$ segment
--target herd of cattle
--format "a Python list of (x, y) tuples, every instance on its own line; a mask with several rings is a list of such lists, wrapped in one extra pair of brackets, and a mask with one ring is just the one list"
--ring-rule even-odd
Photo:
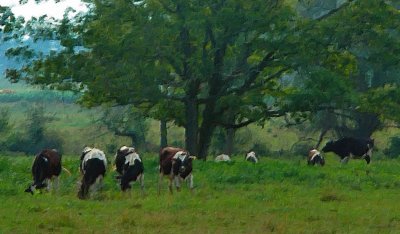
[[(179, 192), (182, 183), (186, 181), (190, 189), (193, 189), (192, 161), (197, 157), (191, 156), (187, 150), (181, 148), (169, 147), (165, 147), (159, 151), (159, 170), (158, 193), (160, 195), (161, 185), (163, 177), (167, 177), (169, 181), (168, 186), (170, 192), (173, 193), (173, 183)], [(85, 199), (89, 196), (89, 190), (96, 190), (99, 185), (101, 185), (107, 169), (107, 160), (104, 152), (96, 148), (85, 147), (82, 152), (80, 159), (80, 164), (79, 169), (82, 176), (78, 193), (78, 198)], [(35, 156), (32, 168), (33, 181), (25, 191), (33, 194), (35, 190), (45, 188), (49, 189), (51, 181), (55, 188), (58, 184), (58, 177), (63, 169), (69, 174), (72, 174), (61, 165), (61, 157), (60, 153), (53, 149), (45, 149)], [(114, 158), (115, 171), (119, 174), (115, 177), (119, 182), (121, 190), (125, 191), (131, 188), (131, 183), (137, 181), (140, 183), (142, 194), (144, 190), (144, 168), (142, 160), (133, 147), (122, 146), (117, 151)], [(334, 141), (330, 141), (322, 148), (322, 152), (333, 152), (341, 157), (341, 163), (347, 163), (350, 158), (363, 159), (369, 164), (370, 163), (374, 141), (373, 139), (359, 139), (347, 137)], [(311, 149), (307, 159), (308, 165), (325, 165), (325, 160), (321, 153), (316, 149)], [(258, 163), (259, 159), (254, 151), (249, 151), (245, 156), (246, 161), (254, 163)], [(215, 158), (215, 162), (227, 161), (231, 161), (230, 155), (222, 154)]]

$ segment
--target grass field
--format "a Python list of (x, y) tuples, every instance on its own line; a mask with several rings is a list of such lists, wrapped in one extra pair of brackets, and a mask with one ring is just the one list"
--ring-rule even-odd
[(56, 192), (45, 192), (32, 196), (23, 191), (31, 181), (30, 170), (33, 157), (0, 157), (0, 233), (272, 233), (397, 233), (400, 229), (400, 177), (399, 172), (400, 160), (376, 160), (367, 166), (364, 161), (350, 161), (348, 165), (340, 165), (336, 156), (328, 154), (326, 167), (308, 167), (301, 157), (290, 159), (276, 159), (262, 158), (260, 163), (256, 165), (244, 162), (242, 157), (234, 157), (234, 163), (217, 163), (210, 161), (194, 161), (194, 175), (195, 189), (193, 195), (185, 187), (181, 192), (170, 195), (167, 190), (167, 181), (165, 181), (161, 195), (157, 196), (157, 155), (144, 155), (146, 195), (141, 197), (139, 186), (135, 183), (131, 192), (122, 193), (113, 179), (115, 173), (111, 171), (107, 173), (103, 189), (88, 200), (82, 201), (77, 199), (78, 165), (78, 157), (63, 156), (64, 166), (71, 171), (72, 175), (62, 174), (60, 180), (60, 189)]

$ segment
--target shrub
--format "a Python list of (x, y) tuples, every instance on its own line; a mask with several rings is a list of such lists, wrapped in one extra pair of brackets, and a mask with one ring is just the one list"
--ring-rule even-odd
[(385, 150), (385, 154), (390, 158), (398, 158), (400, 155), (400, 137), (391, 137), (390, 140), (389, 148)]

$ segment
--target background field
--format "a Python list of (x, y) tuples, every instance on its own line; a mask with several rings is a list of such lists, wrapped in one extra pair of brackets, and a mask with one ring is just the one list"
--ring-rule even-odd
[(146, 195), (142, 198), (138, 184), (134, 184), (132, 192), (121, 193), (113, 178), (115, 173), (111, 171), (107, 173), (103, 190), (85, 201), (77, 200), (78, 158), (74, 156), (63, 156), (64, 166), (72, 172), (71, 176), (63, 173), (60, 179), (60, 190), (56, 192), (31, 195), (23, 192), (31, 180), (30, 171), (32, 157), (0, 157), (0, 198), (2, 202), (0, 212), (0, 233), (237, 233), (396, 233), (400, 228), (400, 207), (398, 200), (400, 193), (400, 177), (398, 173), (400, 160), (375, 160), (368, 166), (362, 161), (350, 161), (348, 165), (340, 165), (336, 156), (328, 154), (326, 167), (308, 167), (301, 156), (290, 160), (262, 158), (260, 163), (255, 165), (244, 162), (242, 157), (234, 157), (234, 163), (217, 163), (210, 161), (195, 161), (194, 168), (195, 189), (193, 195), (185, 187), (180, 193), (168, 194), (166, 180), (164, 181), (161, 195), (157, 197), (157, 155), (144, 154)]

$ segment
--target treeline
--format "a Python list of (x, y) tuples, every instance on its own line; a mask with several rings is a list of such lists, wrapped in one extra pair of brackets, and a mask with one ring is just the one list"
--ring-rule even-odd
[(44, 106), (40, 105), (33, 105), (25, 111), (24, 119), (21, 124), (16, 127), (16, 123), (12, 122), (12, 117), (9, 110), (5, 108), (1, 109), (0, 114), (0, 152), (16, 152), (28, 154), (35, 154), (44, 148), (53, 148), (63, 152), (63, 140), (57, 131), (53, 131), (47, 128), (49, 123), (53, 117), (46, 114)]
[[(288, 125), (295, 126), (305, 122), (310, 125), (309, 134), (321, 136), (314, 147), (318, 148), (327, 133), (339, 137), (345, 136), (368, 137), (386, 127), (389, 121), (400, 122), (400, 81), (399, 77), (400, 43), (400, 14), (395, 3), (384, 0), (330, 0), (290, 1), (194, 0), (94, 1), (88, 0), (89, 11), (70, 17), (67, 13), (62, 20), (54, 20), (45, 16), (27, 21), (14, 17), (10, 9), (0, 8), (4, 33), (11, 38), (23, 40), (27, 35), (34, 40), (59, 40), (61, 48), (46, 54), (24, 53), (31, 48), (16, 48), (8, 55), (25, 60), (26, 64), (19, 69), (6, 69), (6, 77), (13, 82), (25, 81), (30, 84), (83, 93), (78, 103), (90, 107), (102, 106), (135, 108), (130, 117), (135, 120), (136, 111), (144, 118), (150, 118), (160, 121), (160, 146), (168, 145), (168, 123), (179, 126), (185, 129), (185, 148), (204, 160), (211, 151), (220, 130), (225, 153), (230, 154), (234, 151), (235, 136), (238, 130), (252, 124), (263, 125), (274, 118), (285, 118)], [(128, 117), (121, 119), (121, 124), (115, 125), (111, 120), (109, 126), (114, 132), (134, 139), (138, 137), (137, 130), (144, 126), (129, 126), (131, 122)]]
[(54, 103), (55, 102), (69, 104), (75, 103), (79, 96), (71, 92), (63, 92), (51, 90), (29, 90), (27, 91), (16, 91), (11, 93), (7, 93), (1, 94), (0, 92), (0, 103), (9, 103), (22, 101), (35, 102), (40, 102), (44, 103), (46, 102), (50, 102)]

